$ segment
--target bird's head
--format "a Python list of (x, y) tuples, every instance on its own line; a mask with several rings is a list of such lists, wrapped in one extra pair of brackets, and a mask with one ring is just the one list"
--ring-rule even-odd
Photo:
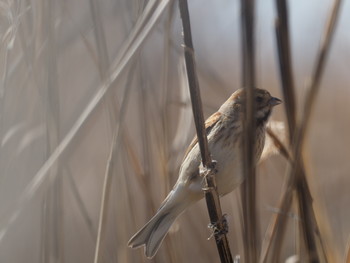
[[(261, 89), (254, 89), (254, 102), (256, 111), (255, 116), (256, 116), (257, 124), (264, 123), (266, 122), (270, 115), (273, 107), (282, 103), (282, 101), (276, 97), (272, 97), (268, 91)], [(229, 99), (223, 104), (219, 110), (222, 113), (227, 116), (237, 117), (237, 115), (243, 116), (245, 107), (246, 95), (246, 91), (243, 89), (239, 89), (231, 95)]]

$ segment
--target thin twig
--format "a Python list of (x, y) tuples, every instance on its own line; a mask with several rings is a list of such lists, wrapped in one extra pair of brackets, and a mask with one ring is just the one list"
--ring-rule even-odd
[(243, 56), (242, 61), (242, 67), (243, 71), (242, 82), (247, 94), (245, 111), (243, 145), (243, 169), (245, 180), (242, 189), (242, 201), (244, 228), (243, 240), (246, 248), (244, 252), (246, 262), (256, 262), (258, 257), (257, 249), (258, 239), (258, 223), (256, 203), (255, 152), (255, 117), (255, 106), (253, 96), (254, 89), (256, 88), (255, 71), (255, 49), (254, 44), (255, 40), (254, 31), (254, 20), (255, 0), (241, 0), (241, 16), (242, 52)]
[(180, 13), (182, 20), (184, 40), (184, 50), (188, 81), (191, 97), (192, 107), (196, 128), (198, 141), (201, 153), (203, 167), (202, 174), (205, 179), (205, 185), (203, 189), (205, 194), (209, 216), (212, 225), (215, 225), (215, 229), (214, 234), (217, 247), (220, 257), (222, 263), (233, 262), (228, 242), (225, 231), (226, 227), (223, 221), (223, 217), (220, 204), (220, 200), (217, 192), (215, 178), (215, 167), (210, 155), (205, 127), (200, 93), (198, 79), (197, 77), (193, 46), (191, 33), (190, 22), (187, 0), (179, 0)]

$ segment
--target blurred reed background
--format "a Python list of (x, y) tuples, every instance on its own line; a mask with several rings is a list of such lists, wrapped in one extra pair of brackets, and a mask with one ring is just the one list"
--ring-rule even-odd
[[(0, 262), (94, 262), (97, 234), (101, 233), (99, 241), (99, 262), (146, 262), (142, 249), (132, 250), (126, 246), (129, 237), (152, 216), (176, 180), (179, 166), (186, 148), (195, 133), (183, 60), (181, 26), (177, 2), (168, 1), (118, 0), (95, 0), (85, 1), (1, 0), (0, 5), (0, 75), (1, 79), (0, 98)], [(350, 22), (350, 2), (345, 0), (341, 7), (340, 15), (306, 139), (306, 170), (314, 202), (314, 207), (323, 239), (332, 255), (332, 262), (344, 262), (347, 253), (350, 229), (349, 195), (350, 117), (349, 99), (350, 37), (348, 26)], [(205, 117), (214, 112), (241, 83), (240, 18), (240, 2), (227, 0), (207, 1), (189, 0), (192, 30)], [(303, 103), (321, 38), (333, 1), (327, 0), (295, 1), (289, 1), (292, 57), (294, 72), (298, 112)], [(203, 201), (183, 214), (154, 259), (148, 262), (219, 262), (213, 239), (207, 242), (209, 234), (207, 209)], [(274, 28), (276, 13), (274, 1), (256, 1), (256, 63), (258, 87), (269, 90), (274, 96), (281, 97), (278, 62)], [(273, 215), (279, 212), (277, 206), (286, 172), (286, 160), (277, 154), (262, 161), (258, 167), (258, 204), (260, 229), (262, 238)], [(230, 244), (233, 255), (243, 255), (240, 196), (237, 190), (222, 198), (223, 212), (228, 214)], [(293, 255), (301, 253), (298, 249), (298, 209), (288, 215), (287, 232), (281, 250), (281, 263)], [(282, 106), (273, 113), (273, 120), (286, 122), (284, 112)], [(99, 224), (102, 203), (104, 208), (105, 219)], [(283, 128), (278, 134), (283, 137)]]

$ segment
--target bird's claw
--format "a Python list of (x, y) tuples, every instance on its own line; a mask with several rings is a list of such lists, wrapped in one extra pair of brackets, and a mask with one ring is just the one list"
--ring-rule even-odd
[(227, 216), (225, 213), (220, 220), (214, 223), (212, 223), (208, 224), (208, 229), (209, 227), (212, 231), (211, 235), (208, 238), (209, 241), (214, 235), (216, 239), (220, 239), (225, 235), (228, 233), (228, 227)]
[(211, 164), (207, 167), (203, 166), (203, 164), (201, 163), (199, 168), (199, 172), (203, 177), (212, 176), (216, 175), (218, 173), (218, 169), (216, 168), (217, 164), (217, 161), (213, 160), (212, 160)]
[(217, 172), (216, 165), (217, 167), (217, 161), (216, 160), (212, 160), (211, 164), (210, 164), (209, 168), (214, 171)]

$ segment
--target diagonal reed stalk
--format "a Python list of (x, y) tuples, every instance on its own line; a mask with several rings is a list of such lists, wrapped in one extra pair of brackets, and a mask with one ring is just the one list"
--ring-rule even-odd
[(292, 162), (292, 158), (289, 152), (287, 147), (284, 144), (273, 131), (269, 128), (267, 128), (266, 131), (266, 133), (270, 136), (273, 141), (274, 145), (277, 149), (280, 154), (288, 161)]
[[(289, 169), (287, 180), (285, 187), (280, 200), (280, 211), (288, 212), (291, 206), (293, 189), (297, 190), (299, 212), (301, 220), (301, 230), (307, 250), (308, 262), (320, 262), (321, 258), (323, 262), (328, 262), (324, 246), (319, 231), (312, 205), (312, 197), (306, 180), (304, 164), (302, 153), (303, 145), (310, 119), (312, 110), (318, 93), (327, 55), (329, 51), (332, 38), (335, 28), (341, 2), (340, 0), (335, 0), (325, 31), (324, 35), (321, 41), (321, 46), (317, 57), (313, 74), (304, 103), (303, 114), (300, 122), (293, 128), (295, 121), (295, 116), (291, 116), (295, 107), (293, 104), (293, 97), (288, 98), (288, 94), (293, 96), (293, 81), (290, 54), (288, 30), (287, 9), (285, 1), (277, 1), (277, 8), (279, 16), (276, 26), (277, 41), (279, 49), (282, 86), (285, 95), (290, 108), (286, 109), (289, 127), (292, 152), (293, 162)], [(286, 217), (281, 214), (277, 214), (273, 219), (267, 232), (269, 240), (262, 249), (261, 262), (266, 262), (268, 252), (274, 253), (273, 261), (278, 260), (281, 249), (281, 245), (285, 231), (286, 221)], [(320, 246), (320, 254), (317, 248), (317, 239)]]
[(214, 163), (211, 158), (209, 150), (204, 121), (200, 92), (195, 62), (194, 51), (191, 32), (189, 12), (188, 7), (187, 0), (179, 0), (179, 5), (183, 28), (184, 46), (185, 59), (187, 75), (191, 98), (192, 107), (197, 134), (198, 142), (200, 148), (203, 167), (201, 172), (204, 177), (205, 185), (203, 189), (204, 192), (211, 224), (215, 226), (214, 235), (221, 262), (224, 263), (233, 262), (229, 246), (228, 240), (226, 236), (225, 227), (223, 221), (223, 217), (221, 209), (219, 196), (216, 188)]
[(255, 106), (253, 96), (254, 89), (256, 88), (255, 69), (255, 50), (254, 43), (255, 39), (254, 32), (254, 24), (255, 0), (241, 0), (241, 23), (242, 67), (242, 85), (246, 91), (246, 106), (244, 122), (243, 143), (242, 151), (243, 161), (243, 172), (245, 180), (242, 186), (242, 203), (244, 228), (243, 233), (243, 243), (245, 248), (244, 253), (245, 262), (257, 262), (258, 254), (258, 245), (259, 235), (258, 218), (256, 204), (256, 184), (255, 143)]

